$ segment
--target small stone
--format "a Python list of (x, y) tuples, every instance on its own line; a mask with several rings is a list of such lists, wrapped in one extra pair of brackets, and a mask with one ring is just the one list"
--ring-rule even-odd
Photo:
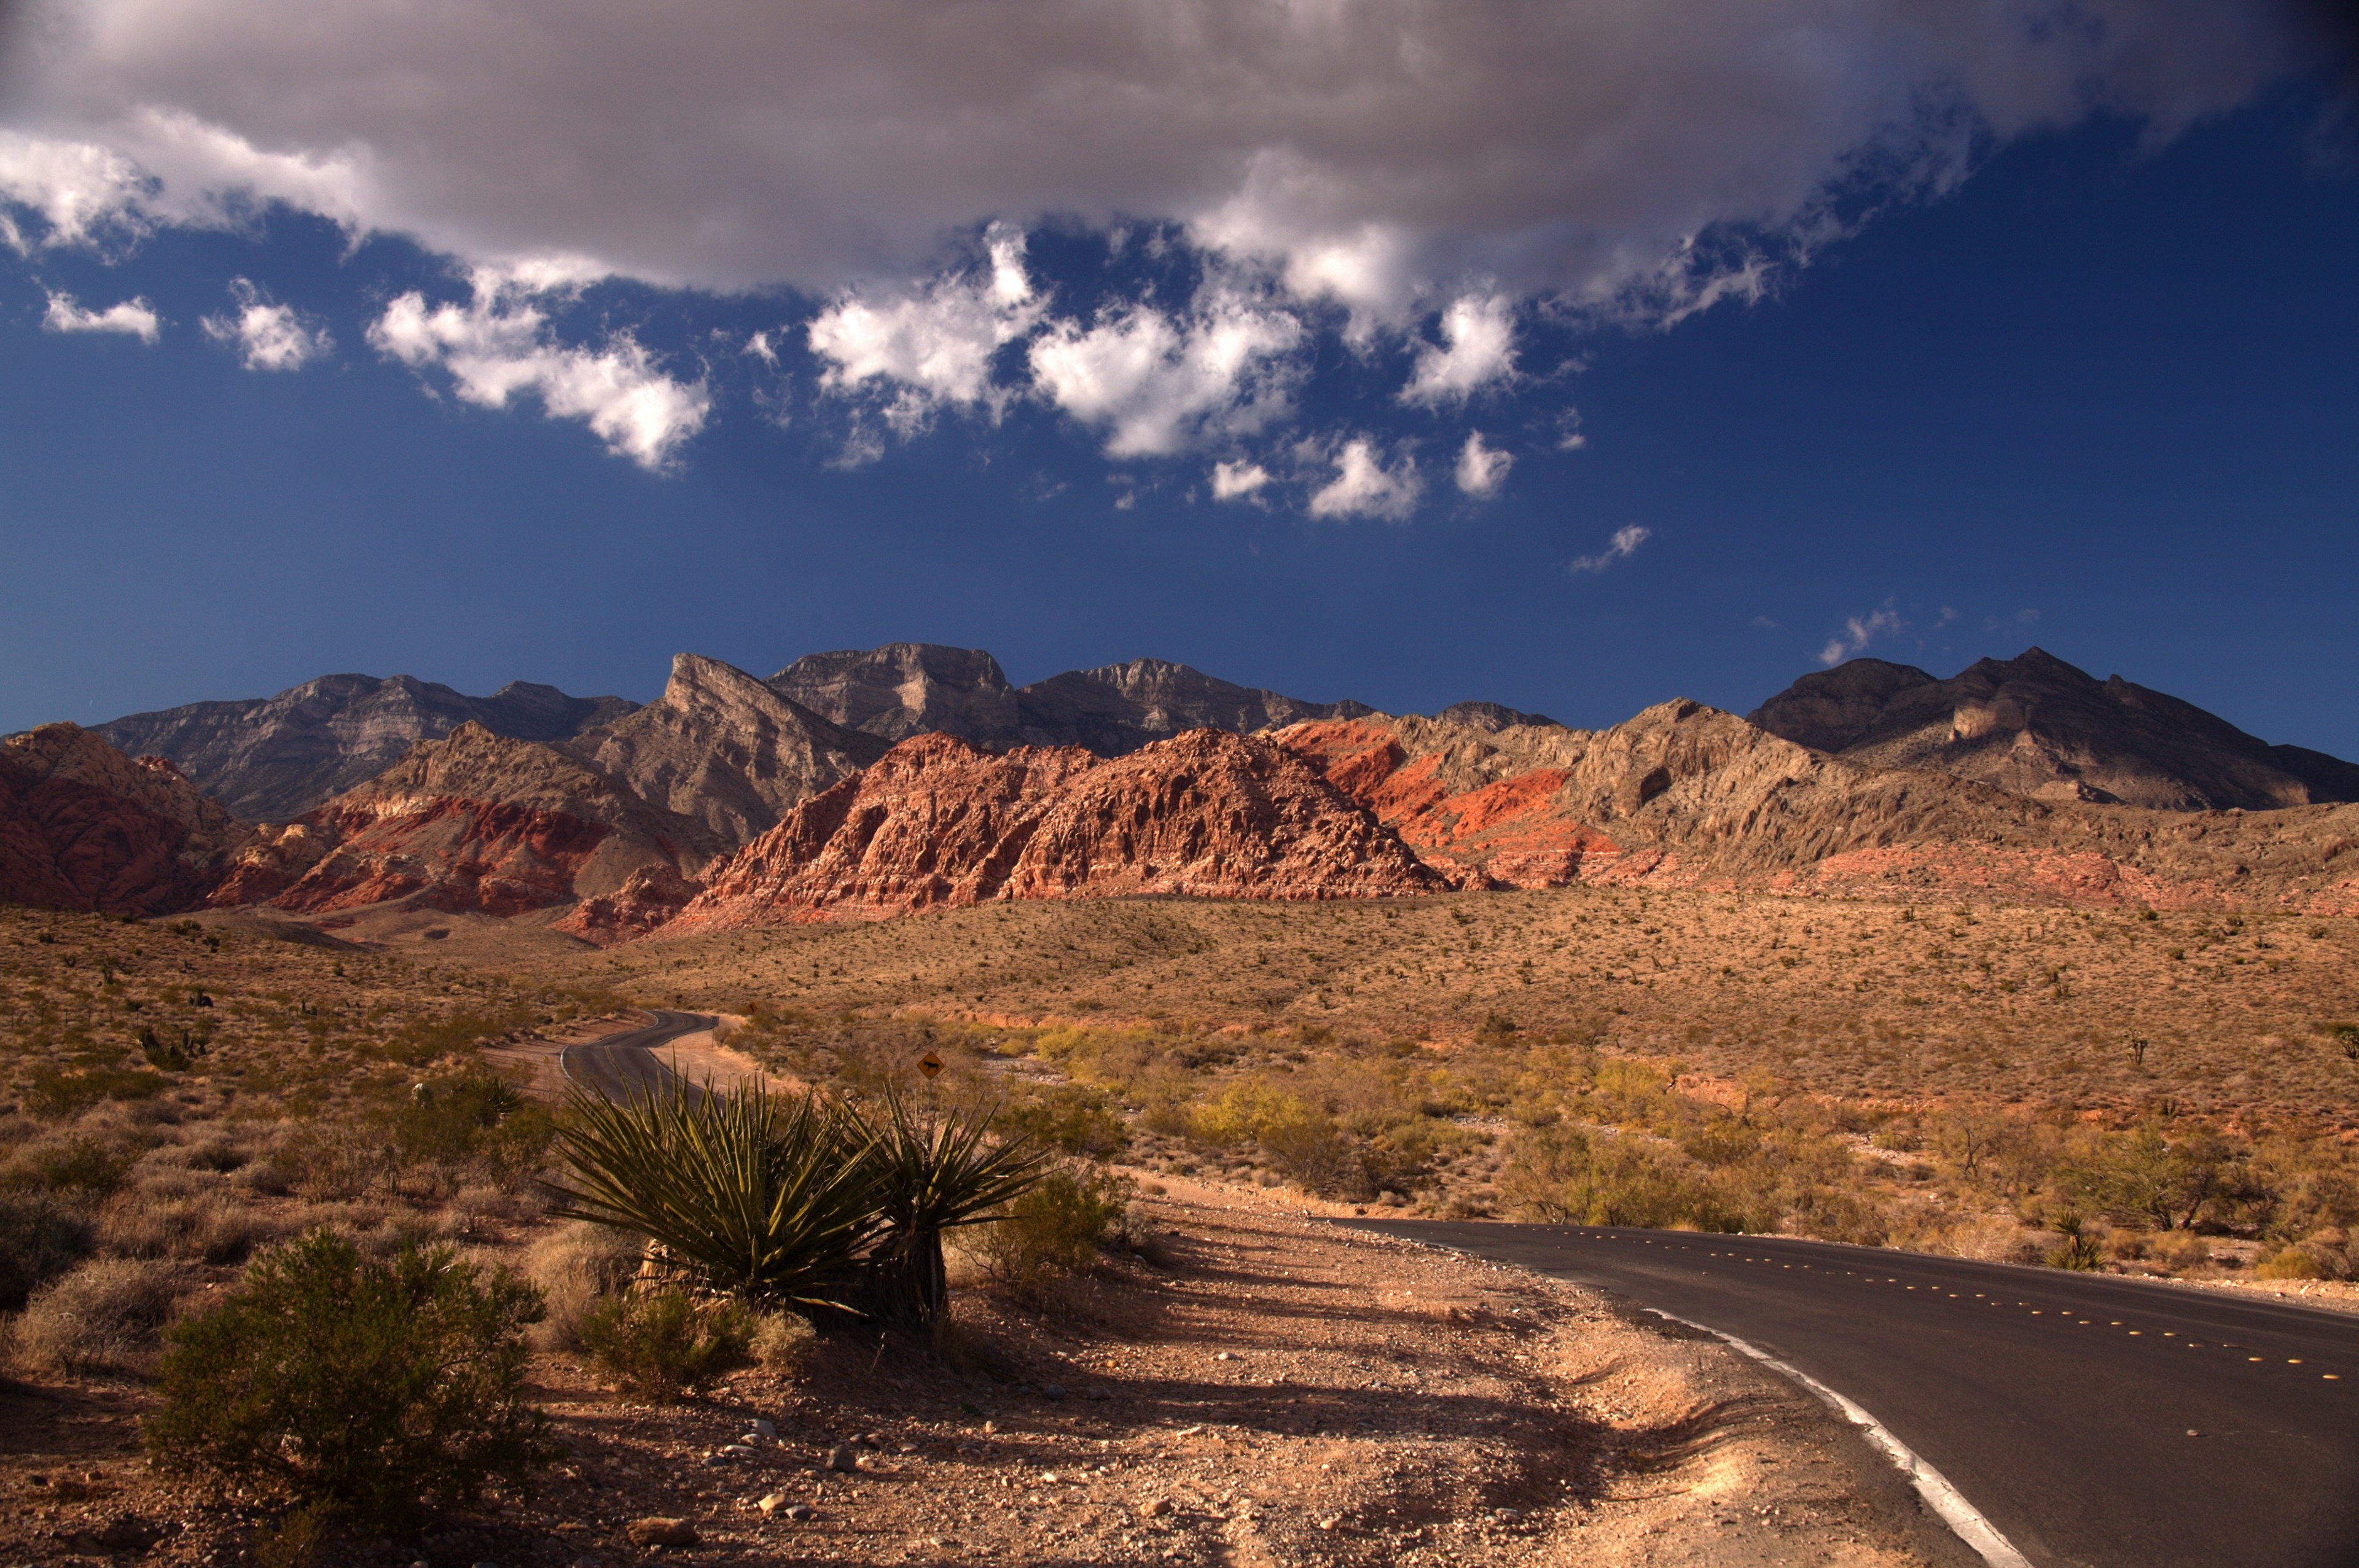
[(852, 1473), (857, 1469), (859, 1457), (855, 1449), (851, 1444), (839, 1444), (829, 1451), (825, 1460), (825, 1468), (833, 1472)]
[(929, 1545), (940, 1550), (954, 1550), (960, 1548), (962, 1543), (957, 1538), (945, 1536), (934, 1536), (928, 1539)]
[(1523, 1516), (1520, 1510), (1511, 1508), (1502, 1508), (1494, 1510), (1493, 1517), (1497, 1522), (1509, 1523), (1520, 1521)]
[(756, 1506), (765, 1517), (770, 1516), (788, 1504), (788, 1499), (783, 1493), (772, 1493), (760, 1498)]
[(626, 1527), (625, 1536), (633, 1544), (643, 1548), (651, 1547), (683, 1548), (698, 1545), (701, 1537), (691, 1522), (682, 1518), (648, 1517), (634, 1520)]
[(1238, 1359), (1236, 1356), (1230, 1352), (1223, 1351), (1216, 1354), (1214, 1359), (1223, 1362), (1227, 1362)]
[(1063, 1400), (1067, 1394), (1065, 1387), (1060, 1383), (1051, 1382), (1039, 1385), (1038, 1391), (1043, 1398), (1053, 1401)]
[(1169, 1516), (1173, 1510), (1173, 1505), (1168, 1498), (1157, 1498), (1148, 1502), (1143, 1510), (1147, 1518), (1162, 1518)]
[(751, 1422), (748, 1431), (753, 1437), (765, 1441), (774, 1440), (777, 1434), (775, 1425), (767, 1419), (756, 1419)]
[(799, 1522), (810, 1520), (815, 1518), (815, 1510), (807, 1505), (793, 1505), (784, 1510), (787, 1518)]

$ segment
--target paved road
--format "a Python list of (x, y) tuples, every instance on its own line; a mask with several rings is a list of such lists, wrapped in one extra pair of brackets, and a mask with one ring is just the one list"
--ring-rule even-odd
[(1605, 1289), (1628, 1300), (1745, 1339), (1856, 1401), (1942, 1476), (2039, 1568), (2352, 1568), (2359, 1563), (2359, 1318), (2225, 1292), (1799, 1240), (1596, 1227), (1371, 1220), (1353, 1224)]
[(616, 1101), (665, 1091), (674, 1076), (655, 1053), (659, 1047), (681, 1036), (716, 1026), (714, 1017), (664, 1010), (649, 1010), (656, 1022), (648, 1027), (563, 1047), (558, 1060), (566, 1081)]

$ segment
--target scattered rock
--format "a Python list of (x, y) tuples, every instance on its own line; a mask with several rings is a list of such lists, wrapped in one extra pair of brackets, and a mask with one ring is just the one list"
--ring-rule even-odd
[(793, 1505), (784, 1510), (785, 1515), (788, 1519), (799, 1522), (810, 1520), (816, 1517), (815, 1509), (806, 1505)]
[(770, 1516), (788, 1505), (788, 1499), (783, 1493), (772, 1493), (762, 1498), (756, 1506), (765, 1517)]
[(831, 1472), (853, 1473), (858, 1467), (859, 1454), (851, 1444), (838, 1444), (828, 1452), (823, 1466)]
[(1065, 1400), (1068, 1390), (1060, 1383), (1050, 1382), (1040, 1385), (1038, 1390), (1042, 1398), (1054, 1401)]
[(764, 1441), (774, 1441), (777, 1434), (775, 1425), (767, 1419), (756, 1419), (750, 1422), (748, 1430), (750, 1435)]
[(684, 1548), (697, 1545), (701, 1538), (693, 1524), (684, 1518), (647, 1517), (632, 1521), (626, 1528), (625, 1536), (633, 1544), (643, 1548), (649, 1547)]

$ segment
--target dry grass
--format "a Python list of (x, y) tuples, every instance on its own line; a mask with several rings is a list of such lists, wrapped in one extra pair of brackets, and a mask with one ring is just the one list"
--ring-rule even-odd
[(822, 1020), (912, 1013), (1021, 1024), (1063, 1022), (1292, 1031), (1306, 1026), (1376, 1040), (1461, 1046), (1495, 1016), (1514, 1022), (1521, 1038), (1570, 1036), (1734, 1082), (1760, 1070), (1800, 1093), (1911, 1103), (1957, 1098), (2138, 1113), (2155, 1108), (2359, 1130), (2359, 1066), (2327, 1030), (2359, 1016), (2359, 922), (2348, 918), (1811, 902), (1775, 897), (1573, 887), (1539, 892), (1462, 894), (1394, 903), (1274, 904), (1147, 900), (1001, 904), (872, 925), (818, 925), (655, 939), (618, 950), (536, 961), (552, 983), (603, 983), (660, 1002), (744, 1012), (755, 1001)]

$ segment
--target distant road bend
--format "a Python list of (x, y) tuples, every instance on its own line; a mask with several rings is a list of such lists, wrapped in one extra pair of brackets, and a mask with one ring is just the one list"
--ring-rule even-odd
[(567, 1082), (616, 1102), (665, 1092), (674, 1076), (656, 1054), (660, 1047), (685, 1035), (716, 1027), (715, 1017), (665, 1010), (648, 1010), (656, 1022), (647, 1027), (567, 1045), (559, 1052), (559, 1065)]
[(1641, 1306), (1741, 1340), (1848, 1398), (1932, 1467), (2036, 1568), (2359, 1568), (2359, 1317), (2240, 1293), (1793, 1239), (1601, 1227), (1368, 1220), (1350, 1224), (1603, 1289)]

